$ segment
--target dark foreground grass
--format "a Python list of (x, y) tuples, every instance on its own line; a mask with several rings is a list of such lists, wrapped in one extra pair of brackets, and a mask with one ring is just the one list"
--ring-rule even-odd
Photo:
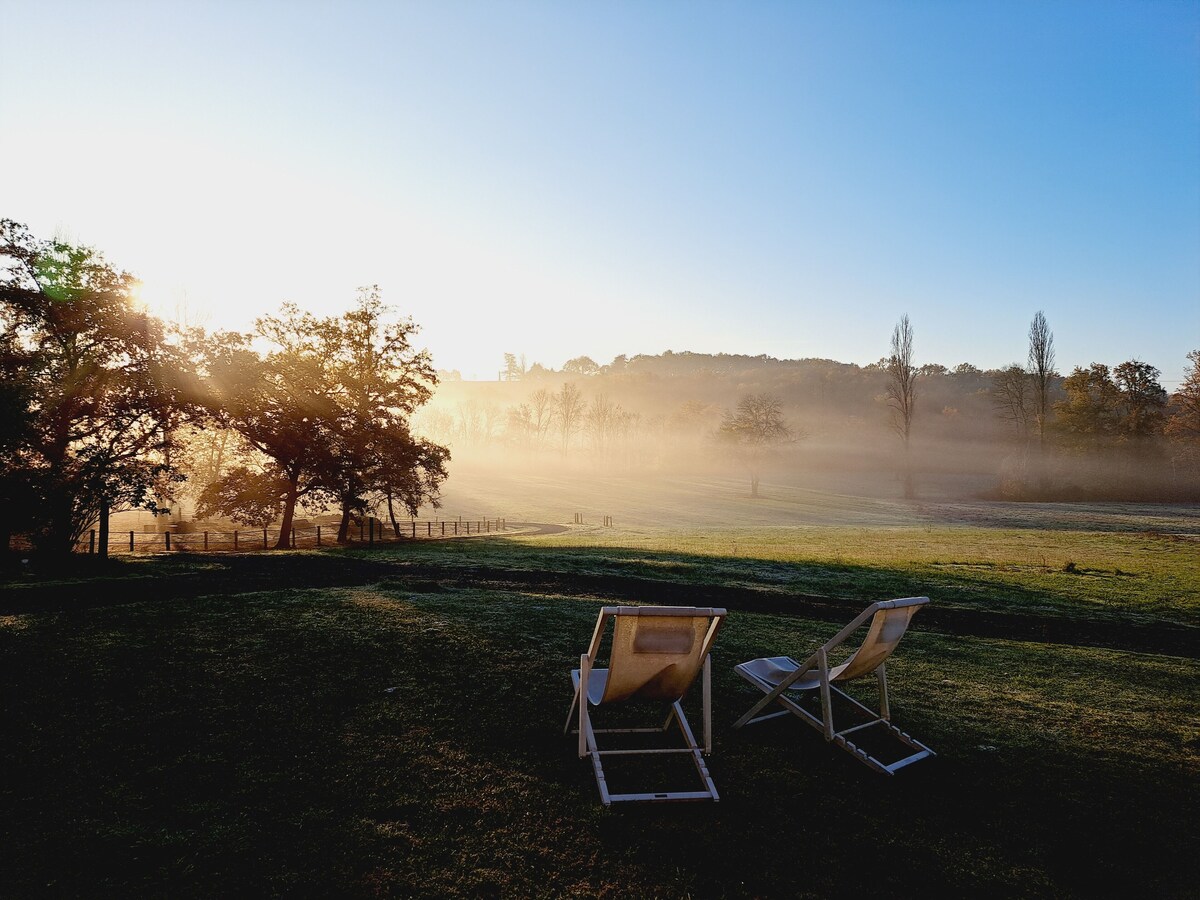
[(414, 585), (388, 578), (358, 587), (301, 588), (12, 615), (0, 619), (3, 696), (0, 896), (141, 896), (829, 896), (833, 895), (1096, 896), (1135, 890), (1157, 896), (1193, 896), (1200, 663), (1188, 658), (914, 632), (890, 668), (896, 721), (940, 753), (889, 780), (867, 770), (796, 721), (779, 720), (735, 733), (727, 727), (755, 697), (729, 670), (735, 662), (766, 653), (803, 652), (831, 634), (830, 624), (796, 616), (733, 612), (714, 652), (715, 753), (709, 761), (722, 802), (601, 809), (589, 768), (560, 733), (569, 700), (568, 675), (591, 632), (600, 601), (575, 595)]

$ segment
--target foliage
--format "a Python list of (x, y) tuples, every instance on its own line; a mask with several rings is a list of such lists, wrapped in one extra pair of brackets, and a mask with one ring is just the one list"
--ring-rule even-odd
[(288, 479), (277, 468), (253, 469), (243, 466), (236, 466), (208, 484), (200, 493), (197, 505), (197, 515), (202, 518), (220, 515), (239, 523), (264, 529), (278, 519), (281, 511), (282, 501), (288, 490)]
[(1160, 371), (1155, 367), (1137, 360), (1130, 360), (1117, 366), (1114, 372), (1114, 382), (1120, 394), (1119, 407), (1118, 430), (1125, 438), (1144, 439), (1157, 432), (1163, 423), (1167, 401), (1167, 393), (1158, 382)]
[(1054, 375), (1055, 355), (1053, 334), (1050, 330), (1043, 312), (1039, 310), (1032, 320), (1029, 331), (1028, 370), (1032, 385), (1032, 404), (1033, 422), (1036, 428), (1040, 444), (1044, 445), (1046, 429), (1051, 409), (1050, 400), (1050, 389)]
[(1056, 405), (1062, 428), (1074, 446), (1095, 448), (1109, 446), (1117, 438), (1127, 441), (1141, 441), (1160, 429), (1167, 402), (1166, 392), (1157, 381), (1159, 370), (1143, 362), (1133, 360), (1120, 364), (1112, 373), (1106, 365), (1094, 362), (1088, 369), (1077, 368), (1062, 382), (1066, 398)]
[(563, 364), (562, 371), (567, 374), (586, 376), (594, 375), (600, 371), (600, 367), (594, 360), (587, 356), (581, 356), (568, 360)]
[(1200, 350), (1194, 350), (1187, 355), (1191, 365), (1185, 374), (1184, 382), (1171, 399), (1173, 411), (1163, 430), (1175, 446), (1177, 458), (1194, 471), (1200, 472)]
[(1117, 406), (1119, 401), (1119, 392), (1113, 380), (1108, 366), (1101, 363), (1094, 363), (1087, 368), (1077, 367), (1062, 381), (1065, 399), (1056, 404), (1056, 410), (1062, 431), (1067, 434), (1075, 446), (1096, 444), (1102, 439), (1116, 434), (1118, 422)]
[(915, 383), (920, 371), (914, 361), (914, 332), (906, 313), (894, 328), (891, 341), (891, 353), (886, 362), (886, 371), (888, 379), (885, 395), (891, 411), (891, 425), (903, 441), (904, 455), (903, 470), (905, 498), (912, 498), (915, 492), (910, 455), (911, 428), (915, 413), (916, 395)]
[(1019, 438), (1027, 439), (1036, 419), (1036, 405), (1031, 375), (1019, 364), (1013, 364), (994, 373), (992, 380), (992, 394), (995, 407), (1000, 418), (1007, 423)]
[(736, 412), (726, 411), (717, 435), (724, 442), (736, 448), (737, 455), (750, 470), (751, 486), (751, 496), (758, 497), (761, 468), (768, 450), (784, 443), (794, 440), (797, 436), (785, 420), (779, 398), (765, 394), (744, 396), (739, 402)]
[[(297, 502), (319, 505), (324, 498), (336, 502), (342, 514), (338, 540), (345, 540), (351, 516), (367, 509), (371, 494), (381, 494), (412, 509), (427, 501), (436, 503), (448, 454), (442, 446), (410, 436), (407, 420), (429, 397), (437, 378), (427, 351), (414, 349), (410, 341), (417, 328), (409, 318), (388, 322), (378, 287), (361, 288), (356, 305), (340, 317), (319, 318), (285, 303), (280, 315), (259, 318), (254, 335), (221, 334), (212, 341), (209, 365), (213, 387), (210, 410), (221, 425), (234, 429), (270, 462), (252, 485), (278, 490), (282, 522), (278, 548), (286, 547)], [(206, 507), (232, 516), (240, 507), (239, 483), (215, 489)], [(255, 337), (269, 346), (264, 356), (252, 348)], [(242, 487), (252, 483), (241, 475)], [(221, 506), (222, 497), (233, 505)]]
[[(287, 486), (279, 499), (283, 514), (278, 547), (288, 546), (292, 518), (298, 501), (324, 489), (313, 475), (330, 442), (330, 424), (336, 420), (338, 409), (325, 373), (329, 355), (319, 340), (317, 318), (287, 303), (278, 315), (258, 318), (254, 334), (218, 333), (210, 342), (208, 366), (211, 391), (208, 397), (210, 413), (220, 426), (232, 429), (265, 457)], [(271, 348), (262, 356), (252, 346), (256, 337)], [(213, 497), (237, 495), (217, 489)], [(230, 516), (235, 509), (220, 510)]]
[(7, 219), (0, 222), (0, 256), (8, 263), (0, 275), (0, 360), (7, 385), (1, 393), (6, 410), (3, 438), (6, 462), (0, 477), (8, 503), (20, 502), (32, 515), (24, 524), (37, 547), (66, 553), (106, 508), (148, 504), (155, 484), (175, 477), (169, 461), (173, 425), (191, 412), (195, 388), (188, 359), (179, 346), (171, 343), (161, 323), (138, 308), (133, 299), (135, 278), (114, 268), (94, 250), (57, 241), (35, 241), (24, 227)]
[(504, 368), (502, 369), (501, 376), (504, 380), (519, 380), (524, 376), (526, 369), (525, 358), (523, 353), (519, 359), (514, 353), (504, 353)]
[(892, 426), (908, 447), (916, 400), (915, 382), (921, 370), (914, 363), (913, 330), (908, 316), (904, 315), (894, 329), (891, 340), (892, 352), (885, 362), (888, 381), (885, 395), (892, 412)]

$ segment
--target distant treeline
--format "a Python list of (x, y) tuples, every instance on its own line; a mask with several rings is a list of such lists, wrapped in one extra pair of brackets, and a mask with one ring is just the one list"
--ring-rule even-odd
[(765, 356), (679, 352), (616, 358), (605, 366), (580, 356), (556, 371), (535, 364), (527, 368), (510, 353), (496, 382), (465, 382), (446, 372), (435, 398), (414, 422), (423, 434), (462, 453), (509, 451), (542, 464), (555, 457), (620, 468), (672, 470), (740, 465), (747, 453), (725, 439), (747, 399), (774, 399), (788, 426), (790, 440), (779, 441), (769, 464), (756, 454), (755, 466), (886, 472), (912, 467), (918, 481), (946, 474), (976, 475), (977, 494), (1014, 499), (1190, 500), (1200, 498), (1200, 351), (1191, 352), (1185, 383), (1170, 397), (1159, 382), (1159, 369), (1137, 360), (1077, 368), (1064, 375), (1053, 370), (1053, 337), (1039, 313), (1031, 330), (1030, 360), (987, 371), (970, 364), (912, 366), (911, 448), (906, 459), (893, 389), (898, 375), (892, 355), (865, 366), (820, 359), (783, 360)]

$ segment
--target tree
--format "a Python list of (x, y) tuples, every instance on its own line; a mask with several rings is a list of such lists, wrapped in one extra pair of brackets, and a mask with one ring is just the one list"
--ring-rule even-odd
[(994, 373), (992, 377), (992, 400), (1000, 418), (1010, 426), (1014, 433), (1026, 444), (1034, 425), (1035, 409), (1032, 378), (1029, 373), (1021, 366), (1015, 363)]
[(535, 440), (535, 444), (540, 448), (546, 434), (549, 433), (552, 422), (554, 401), (554, 395), (545, 388), (539, 388), (529, 395), (529, 403), (530, 421)]
[(436, 503), (449, 454), (443, 446), (411, 437), (409, 417), (430, 398), (437, 379), (428, 351), (415, 349), (411, 341), (417, 330), (411, 319), (390, 320), (378, 286), (360, 288), (356, 305), (341, 317), (323, 320), (319, 331), (338, 414), (329, 427), (330, 440), (325, 454), (318, 458), (314, 479), (339, 502), (342, 514), (337, 540), (345, 542), (352, 513), (365, 510), (373, 493), (386, 501), (391, 524), (398, 531), (394, 505), (398, 500), (413, 515), (424, 501)]
[(894, 328), (891, 344), (892, 351), (885, 364), (888, 380), (886, 395), (892, 414), (892, 427), (902, 439), (904, 452), (904, 496), (912, 499), (914, 491), (910, 452), (911, 428), (914, 416), (916, 397), (915, 382), (919, 371), (914, 363), (913, 344), (913, 329), (906, 313)]
[(781, 402), (777, 397), (767, 394), (746, 395), (740, 400), (736, 411), (726, 411), (717, 436), (735, 449), (738, 455), (750, 470), (751, 497), (757, 498), (762, 464), (769, 450), (795, 438), (783, 415)]
[(202, 519), (219, 514), (227, 517), (237, 523), (264, 529), (278, 519), (282, 509), (282, 498), (286, 495), (289, 485), (284, 473), (274, 466), (264, 469), (254, 469), (247, 466), (235, 466), (218, 478), (213, 480), (201, 490), (197, 503), (197, 513)]
[(586, 376), (594, 375), (599, 372), (600, 368), (598, 364), (588, 356), (579, 356), (564, 363), (562, 370), (565, 373)]
[[(332, 424), (339, 413), (326, 372), (330, 361), (327, 347), (319, 340), (319, 320), (292, 304), (284, 304), (279, 316), (264, 316), (256, 320), (254, 334), (220, 333), (213, 339), (208, 364), (212, 389), (210, 409), (220, 425), (231, 428), (272, 463), (262, 473), (273, 477), (277, 474), (284, 489), (280, 499), (282, 520), (276, 549), (289, 548), (291, 528), (297, 502), (322, 490), (323, 485), (313, 477), (319, 462), (328, 458)], [(268, 347), (262, 356), (252, 346), (255, 339)]]
[(1113, 373), (1115, 385), (1120, 394), (1118, 425), (1118, 432), (1127, 439), (1140, 440), (1158, 432), (1163, 422), (1168, 398), (1165, 390), (1158, 382), (1160, 371), (1152, 365), (1136, 360), (1130, 360), (1117, 366)]
[(567, 452), (571, 438), (580, 428), (584, 407), (582, 393), (574, 383), (566, 383), (561, 387), (559, 392), (553, 396), (553, 416), (561, 437), (563, 454)]
[(1100, 363), (1093, 363), (1087, 368), (1077, 367), (1063, 381), (1064, 399), (1054, 405), (1061, 429), (1078, 449), (1097, 448), (1117, 433), (1119, 413), (1120, 392), (1113, 381), (1108, 366)]
[(170, 343), (162, 323), (138, 309), (133, 301), (136, 278), (111, 266), (97, 251), (59, 241), (37, 242), (21, 224), (2, 219), (0, 229), (0, 355), (6, 382), (2, 402), (7, 408), (2, 439), (6, 458), (0, 476), (7, 503), (19, 502), (32, 513), (24, 525), (36, 547), (57, 553), (67, 552), (98, 519), (105, 530), (110, 508), (147, 504), (156, 479), (174, 477), (170, 466), (171, 422), (191, 409), (192, 382), (187, 358)]
[(436, 508), (440, 503), (440, 486), (447, 476), (446, 463), (451, 459), (448, 449), (431, 441), (413, 437), (404, 421), (393, 420), (382, 428), (376, 453), (373, 483), (376, 491), (385, 500), (393, 529), (399, 534), (394, 505), (398, 502), (410, 516), (416, 516), (421, 506), (429, 502)]
[(625, 412), (619, 404), (610, 400), (603, 394), (594, 396), (584, 415), (585, 428), (592, 441), (592, 446), (598, 458), (603, 459), (609, 455), (618, 436), (626, 429), (632, 418), (631, 414)]
[[(360, 289), (356, 306), (340, 317), (317, 318), (286, 303), (280, 315), (259, 318), (254, 336), (224, 334), (214, 341), (211, 362), (214, 415), (271, 461), (261, 474), (280, 487), (281, 528), (277, 548), (289, 547), (291, 526), (298, 501), (318, 504), (327, 499), (337, 503), (341, 512), (338, 540), (346, 541), (351, 515), (367, 510), (371, 495), (382, 495), (390, 505), (396, 499), (407, 505), (437, 498), (436, 487), (445, 476), (446, 448), (410, 436), (409, 417), (430, 398), (436, 376), (427, 351), (413, 349), (410, 339), (417, 329), (410, 319), (388, 321), (377, 286)], [(266, 356), (259, 356), (250, 346), (252, 336), (268, 344)]]
[(1040, 448), (1044, 449), (1046, 426), (1051, 409), (1050, 402), (1050, 385), (1055, 374), (1054, 370), (1055, 358), (1053, 335), (1042, 311), (1038, 311), (1032, 320), (1029, 331), (1028, 366), (1033, 383), (1033, 415)]
[(1187, 467), (1200, 473), (1200, 349), (1189, 352), (1187, 357), (1191, 364), (1179, 389), (1171, 398), (1172, 413), (1164, 428), (1164, 432), (1171, 441), (1175, 451), (1174, 456), (1176, 463), (1182, 462)]
[(515, 380), (520, 380), (524, 375), (526, 370), (525, 359), (523, 353), (519, 360), (515, 354), (509, 353), (504, 353), (504, 367), (501, 372), (501, 379), (510, 381)]

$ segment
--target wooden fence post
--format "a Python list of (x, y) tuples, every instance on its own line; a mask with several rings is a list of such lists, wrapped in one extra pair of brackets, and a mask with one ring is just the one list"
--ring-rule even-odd
[(321, 546), (321, 527), (319, 524), (316, 528), (316, 546), (319, 547)]
[(432, 522), (427, 522), (427, 537), (432, 537)]
[(169, 552), (171, 549), (171, 533), (167, 530), (164, 535), (165, 550)]
[(441, 535), (445, 537), (445, 522), (444, 520), (440, 523), (441, 527)]
[(238, 549), (238, 531), (234, 529), (233, 536), (233, 547), (235, 551)]
[(130, 529), (129, 536), (129, 548), (131, 553), (134, 552), (134, 531)]
[(267, 528), (263, 528), (263, 548), (264, 550), (268, 549), (268, 533)]
[(203, 531), (203, 546), (206, 553), (209, 549), (209, 535), (208, 531)]
[(91, 556), (95, 551), (96, 533), (94, 529), (89, 531), (89, 548), (88, 552)]

